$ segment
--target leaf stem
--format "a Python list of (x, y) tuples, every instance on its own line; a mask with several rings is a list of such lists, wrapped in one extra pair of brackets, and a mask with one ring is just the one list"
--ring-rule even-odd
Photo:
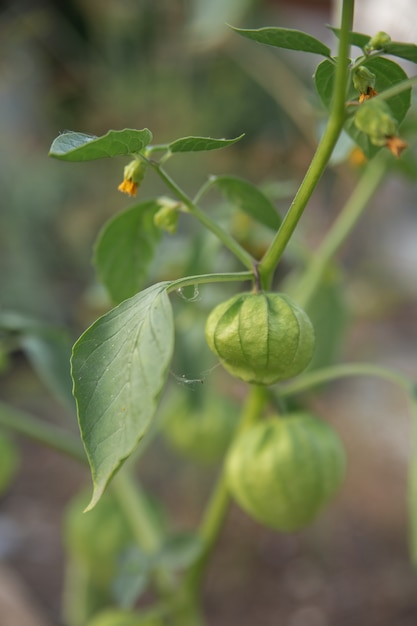
[(372, 364), (362, 363), (352, 363), (336, 365), (320, 369), (301, 375), (293, 381), (279, 387), (279, 393), (280, 397), (286, 397), (307, 391), (312, 388), (337, 379), (355, 376), (368, 376), (377, 377), (400, 386), (405, 390), (407, 394), (411, 394), (415, 386), (414, 381), (394, 370), (384, 367)]
[(223, 243), (242, 263), (247, 269), (252, 269), (255, 260), (243, 247), (220, 226), (198, 207), (191, 199), (175, 182), (160, 165), (159, 163), (152, 161), (147, 161), (153, 168), (165, 183), (182, 203), (186, 206), (189, 212), (195, 217)]
[(245, 281), (254, 279), (254, 272), (248, 272), (221, 273), (217, 273), (198, 275), (186, 277), (171, 282), (167, 288), (168, 293), (172, 292), (187, 286), (206, 284), (213, 283), (228, 282)]
[(354, 0), (344, 0), (342, 8), (342, 20), (340, 32), (338, 56), (336, 65), (332, 104), (327, 126), (304, 178), (292, 203), (275, 237), (259, 265), (259, 271), (264, 288), (269, 288), (272, 282), (273, 275), (281, 257), (320, 179), (329, 160), (342, 129), (346, 116), (345, 103), (348, 77), (349, 35), (352, 26), (353, 16)]
[(0, 426), (29, 438), (49, 448), (62, 453), (79, 462), (87, 464), (87, 458), (82, 445), (78, 440), (69, 433), (64, 430), (26, 413), (0, 402)]
[(306, 308), (315, 291), (319, 285), (329, 263), (338, 251), (357, 223), (364, 211), (369, 201), (382, 182), (387, 169), (389, 155), (381, 150), (366, 166), (353, 192), (321, 244), (310, 260), (304, 274), (298, 282), (294, 298), (299, 306)]
[[(230, 501), (230, 497), (226, 481), (225, 472), (223, 469), (211, 497), (203, 516), (199, 529), (199, 533), (203, 543), (204, 547), (201, 555), (188, 572), (185, 579), (185, 583), (189, 593), (194, 598), (198, 595), (209, 558), (214, 547), (217, 541), (226, 516)], [(257, 422), (268, 399), (268, 395), (264, 387), (256, 386), (252, 386), (245, 404), (242, 414), (240, 425), (235, 435), (235, 439), (244, 431)]]

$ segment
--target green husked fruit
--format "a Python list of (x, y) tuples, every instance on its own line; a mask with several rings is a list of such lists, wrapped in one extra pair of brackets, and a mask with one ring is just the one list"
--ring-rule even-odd
[(313, 327), (306, 313), (301, 309), (285, 294), (267, 292), (265, 293), (245, 293), (237, 295), (216, 307), (209, 315), (206, 325), (206, 338), (209, 348), (219, 357), (222, 364), (231, 374), (249, 383), (269, 385), (295, 376), (305, 369), (313, 356), (315, 339)]
[(210, 394), (207, 398), (203, 398), (201, 403), (195, 406), (190, 402), (185, 394), (181, 394), (170, 402), (164, 423), (164, 433), (171, 446), (186, 458), (204, 464), (213, 464), (222, 459), (231, 441), (238, 422), (238, 412), (235, 405), (223, 398)]
[(337, 492), (343, 480), (345, 471), (345, 457), (343, 445), (335, 431), (327, 424), (308, 414), (297, 413), (285, 418), (273, 419), (258, 425), (243, 433), (232, 446), (226, 461), (226, 474), (230, 492), (241, 507), (251, 516), (261, 523), (280, 531), (287, 532), (295, 531), (309, 524)]

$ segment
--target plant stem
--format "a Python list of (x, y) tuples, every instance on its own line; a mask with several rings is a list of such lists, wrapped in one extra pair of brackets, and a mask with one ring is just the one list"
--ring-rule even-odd
[(213, 283), (228, 282), (252, 280), (254, 279), (254, 272), (236, 272), (234, 273), (216, 273), (204, 275), (198, 275), (182, 278), (171, 282), (167, 288), (168, 293), (182, 288), (188, 286)]
[[(133, 533), (140, 547), (148, 554), (156, 552), (160, 547), (162, 540), (162, 535), (149, 509), (149, 503), (145, 494), (139, 484), (134, 481), (129, 468), (122, 468), (113, 479), (114, 494), (118, 501), (131, 527)], [(148, 515), (143, 515), (145, 510)]]
[(82, 463), (87, 463), (87, 458), (82, 444), (69, 433), (51, 424), (46, 423), (39, 419), (22, 411), (0, 402), (0, 426), (29, 438), (49, 448), (60, 452)]
[(290, 207), (274, 239), (259, 265), (259, 270), (263, 287), (269, 289), (276, 267), (320, 179), (329, 160), (342, 129), (346, 115), (345, 103), (347, 86), (348, 70), (347, 60), (349, 55), (349, 32), (352, 28), (354, 0), (344, 0), (342, 8), (342, 19), (340, 32), (338, 56), (336, 65), (332, 104), (329, 117), (329, 121), (306, 174)]
[(152, 161), (148, 161), (165, 183), (182, 203), (186, 206), (189, 212), (195, 217), (209, 230), (241, 261), (243, 265), (249, 269), (253, 269), (255, 261), (253, 257), (232, 237), (220, 226), (215, 222), (194, 203), (173, 180), (158, 163)]
[(309, 262), (304, 274), (298, 283), (294, 298), (299, 306), (306, 308), (315, 291), (319, 285), (329, 263), (338, 251), (355, 226), (371, 198), (381, 183), (387, 170), (388, 160), (388, 154), (381, 150), (367, 165), (357, 185), (325, 238)]
[[(223, 469), (211, 497), (203, 516), (199, 529), (199, 533), (204, 545), (203, 551), (200, 557), (187, 573), (185, 580), (186, 587), (191, 597), (195, 597), (198, 595), (209, 558), (218, 538), (226, 516), (230, 500), (224, 469)], [(235, 435), (235, 439), (243, 432), (252, 425), (256, 423), (260, 416), (264, 406), (268, 398), (265, 388), (258, 386), (252, 386), (245, 404), (242, 414), (240, 425)]]
[(417, 569), (417, 451), (416, 447), (417, 435), (417, 391), (414, 386), (410, 398), (410, 402), (413, 421), (412, 422), (411, 441), (413, 442), (412, 446), (411, 455), (408, 472), (408, 502), (409, 524), (409, 534), (410, 556), (413, 567)]
[[(128, 467), (123, 467), (114, 478), (111, 486), (114, 496), (117, 500), (128, 522), (139, 547), (148, 555), (156, 554), (161, 547), (164, 536), (162, 531), (158, 525), (145, 493), (142, 489), (138, 482), (133, 479), (131, 472)], [(175, 582), (171, 575), (165, 570), (156, 567), (153, 578), (156, 588), (160, 596), (166, 598), (173, 594), (175, 587)]]
[(301, 375), (293, 381), (279, 387), (279, 397), (287, 397), (304, 392), (316, 386), (341, 378), (356, 376), (367, 376), (378, 377), (400, 386), (409, 394), (410, 394), (414, 387), (414, 382), (406, 376), (388, 368), (372, 364), (362, 363), (353, 363), (349, 364), (334, 365)]

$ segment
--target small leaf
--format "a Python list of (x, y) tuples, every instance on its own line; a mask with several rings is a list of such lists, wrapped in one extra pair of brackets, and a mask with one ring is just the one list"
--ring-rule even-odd
[(149, 265), (152, 260), (154, 250), (161, 236), (161, 232), (154, 224), (153, 219), (155, 212), (160, 208), (157, 200), (149, 200), (136, 205), (117, 215), (107, 222), (100, 233), (95, 246), (94, 260), (100, 279), (106, 287), (113, 301), (118, 303), (132, 296), (142, 288)]
[(178, 139), (172, 142), (168, 146), (168, 148), (171, 153), (206, 151), (224, 148), (235, 143), (243, 138), (245, 134), (243, 134), (233, 139), (216, 139), (205, 137), (187, 137)]
[[(366, 67), (376, 75), (375, 87), (379, 94), (398, 83), (406, 80), (407, 76), (404, 71), (397, 63), (385, 58), (378, 57), (370, 59), (366, 62)], [(315, 74), (315, 82), (316, 88), (325, 106), (330, 109), (332, 95), (335, 67), (329, 60), (324, 60), (318, 67)], [(346, 121), (345, 130), (359, 146), (367, 158), (371, 158), (381, 149), (377, 146), (374, 146), (367, 135), (356, 128), (353, 116)], [(394, 117), (400, 124), (404, 118), (410, 106), (411, 100), (411, 89), (407, 89), (401, 93), (386, 100)], [(358, 96), (358, 92), (351, 86), (347, 98), (349, 100), (357, 100)]]
[(152, 133), (147, 129), (139, 130), (127, 129), (122, 130), (111, 130), (101, 137), (71, 131), (63, 133), (56, 138), (52, 144), (49, 154), (49, 156), (59, 159), (69, 161), (86, 161), (123, 155), (127, 155), (139, 152), (149, 144), (152, 139)]
[(100, 318), (82, 335), (73, 348), (72, 363), (72, 373), (81, 434), (90, 464), (94, 487), (93, 497), (87, 509), (91, 509), (97, 503), (110, 479), (134, 450), (147, 431), (156, 410), (159, 397), (162, 390), (173, 351), (174, 334), (172, 310), (166, 291), (167, 283), (158, 283), (139, 293)]
[(281, 220), (274, 206), (268, 198), (256, 186), (245, 180), (237, 177), (229, 176), (212, 177), (213, 182), (227, 198), (230, 202), (234, 204), (257, 221), (275, 231), (280, 227)]
[(270, 45), (276, 47), (300, 51), (308, 52), (321, 55), (330, 58), (332, 53), (327, 46), (314, 37), (302, 31), (292, 29), (269, 27), (257, 29), (241, 29), (232, 27), (235, 32), (247, 38), (263, 44)]
[(185, 569), (194, 563), (200, 556), (203, 548), (203, 544), (198, 534), (186, 532), (168, 536), (159, 553), (155, 557), (155, 563), (165, 569), (176, 571), (177, 570)]
[[(360, 48), (363, 50), (365, 46), (369, 43), (372, 36), (356, 32), (349, 32), (349, 42), (350, 44)], [(332, 27), (328, 28), (334, 33), (337, 38), (340, 34), (340, 29)]]

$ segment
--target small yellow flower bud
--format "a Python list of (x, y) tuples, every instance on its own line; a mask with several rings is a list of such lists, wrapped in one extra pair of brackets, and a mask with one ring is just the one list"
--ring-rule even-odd
[(118, 190), (130, 196), (136, 196), (138, 186), (143, 180), (146, 168), (146, 163), (139, 159), (135, 159), (125, 166), (124, 171), (124, 179), (120, 185), (118, 186)]

